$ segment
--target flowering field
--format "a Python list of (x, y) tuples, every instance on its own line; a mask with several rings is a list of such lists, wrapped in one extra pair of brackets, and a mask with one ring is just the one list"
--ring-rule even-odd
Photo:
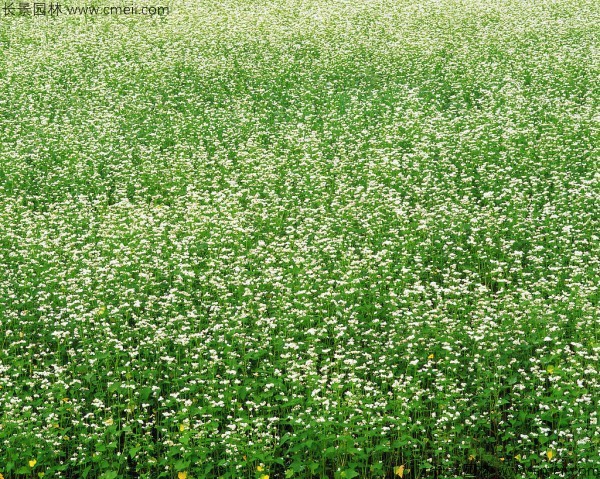
[(178, 478), (597, 479), (600, 475), (600, 153), (600, 2), (593, 0), (182, 0), (168, 3), (169, 15), (0, 15), (0, 478)]

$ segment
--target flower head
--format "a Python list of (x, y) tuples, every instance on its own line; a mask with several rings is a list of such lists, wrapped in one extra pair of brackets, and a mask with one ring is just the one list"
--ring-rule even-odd
[(399, 477), (402, 478), (404, 473), (405, 467), (404, 465), (399, 465), (401, 466), (395, 466), (394, 469), (394, 475)]

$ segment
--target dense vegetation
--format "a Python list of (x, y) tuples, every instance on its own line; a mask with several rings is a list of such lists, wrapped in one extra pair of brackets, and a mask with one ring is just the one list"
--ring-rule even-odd
[(600, 174), (598, 148), (600, 117), (600, 3), (595, 0), (218, 0), (180, 0), (166, 16), (0, 17), (0, 478), (226, 478), (591, 479), (600, 477), (598, 412), (600, 388)]

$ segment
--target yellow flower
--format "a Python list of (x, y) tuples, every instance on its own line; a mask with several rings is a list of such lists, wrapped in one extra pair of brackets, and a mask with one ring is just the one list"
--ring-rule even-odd
[(552, 450), (548, 450), (546, 453), (548, 460), (551, 460), (554, 456), (554, 452)]
[(28, 462), (29, 466), (29, 467), (33, 468), (36, 465), (37, 461), (36, 459), (33, 459)]
[(555, 369), (554, 366), (550, 365), (548, 365), (546, 369), (547, 373), (552, 374), (553, 374)]
[(428, 358), (428, 359), (432, 360), (430, 359), (434, 359), (434, 354), (433, 353), (429, 355)]
[(179, 427), (179, 431), (182, 432), (185, 430), (185, 426), (184, 424), (180, 424)]
[(405, 467), (404, 465), (402, 465), (394, 467), (394, 475), (398, 476), (401, 478), (403, 478)]
[(257, 466), (256, 470), (259, 472), (260, 472), (264, 471), (264, 467), (262, 465), (258, 465), (260, 466)]
[(178, 475), (178, 479), (187, 479), (188, 475), (187, 476), (187, 472), (179, 472)]
[(260, 479), (269, 479), (269, 475), (265, 474), (263, 475), (262, 476), (261, 474)]
[(108, 426), (110, 426), (114, 424), (114, 420), (112, 418), (108, 418), (108, 419), (104, 421), (104, 424)]
[(3, 475), (2, 474), (1, 472), (0, 474), (0, 479), (5, 479)]
[(475, 460), (475, 456), (471, 454), (470, 456), (469, 454), (469, 461), (473, 461)]

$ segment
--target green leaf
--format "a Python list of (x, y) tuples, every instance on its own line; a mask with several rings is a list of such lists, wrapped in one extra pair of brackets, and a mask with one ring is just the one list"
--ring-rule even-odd
[(140, 399), (143, 401), (147, 401), (149, 398), (152, 392), (152, 389), (148, 387), (144, 388), (143, 387), (140, 391)]
[(180, 460), (175, 463), (175, 469), (178, 471), (183, 471), (189, 468), (191, 461), (186, 461)]
[(186, 435), (182, 435), (179, 439), (179, 441), (181, 444), (188, 445), (190, 441), (190, 439), (189, 435), (185, 434)]

